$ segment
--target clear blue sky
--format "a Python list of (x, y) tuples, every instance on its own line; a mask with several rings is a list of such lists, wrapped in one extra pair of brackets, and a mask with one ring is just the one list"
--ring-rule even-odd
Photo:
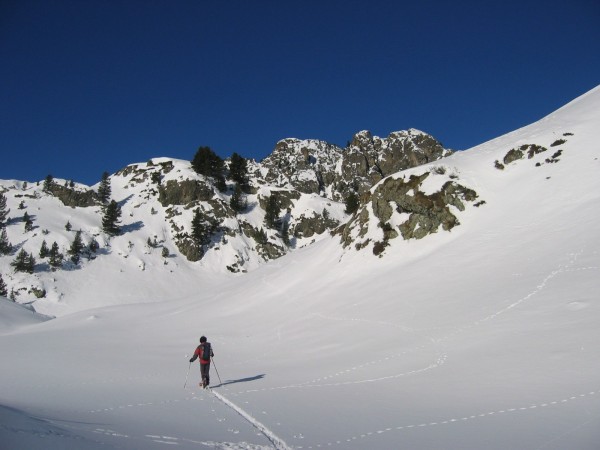
[(269, 154), (278, 140), (289, 137), (322, 139), (343, 146), (360, 130), (367, 129), (380, 136), (411, 127), (430, 133), (450, 149), (465, 149), (532, 122), (600, 84), (600, 4), (599, 0), (543, 1), (390, 1), (315, 0), (293, 1), (75, 0), (0, 0), (0, 178), (37, 181), (49, 174), (91, 185), (99, 181), (104, 170), (113, 173), (126, 165), (164, 156), (191, 160), (199, 145), (208, 145), (224, 158), (234, 152), (260, 160)]

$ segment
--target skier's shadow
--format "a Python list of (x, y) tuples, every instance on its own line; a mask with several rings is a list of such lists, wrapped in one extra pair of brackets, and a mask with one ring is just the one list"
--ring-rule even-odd
[(214, 388), (225, 386), (231, 384), (242, 383), (254, 381), (259, 380), (265, 377), (267, 375), (263, 374), (261, 374), (251, 377), (250, 377), (234, 380), (228, 380), (218, 385), (214, 386)]

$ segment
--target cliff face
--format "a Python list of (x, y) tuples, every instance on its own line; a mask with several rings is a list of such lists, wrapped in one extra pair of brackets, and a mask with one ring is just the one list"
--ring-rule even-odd
[(400, 171), (438, 160), (451, 154), (450, 150), (444, 149), (442, 145), (430, 135), (414, 129), (391, 133), (387, 138), (373, 137), (369, 131), (363, 131), (355, 135), (349, 147), (343, 156), (341, 167), (341, 179), (359, 194), (366, 192), (374, 185), (385, 177)]
[(356, 134), (346, 149), (322, 141), (312, 140), (286, 139), (278, 142), (271, 155), (261, 161), (254, 175), (266, 183), (282, 187), (290, 187), (304, 193), (319, 193), (337, 201), (343, 201), (351, 191), (362, 195), (383, 178), (396, 172), (434, 161), (450, 155), (451, 151), (446, 149), (432, 136), (414, 129), (391, 133), (387, 138), (373, 137), (369, 131), (362, 131)]

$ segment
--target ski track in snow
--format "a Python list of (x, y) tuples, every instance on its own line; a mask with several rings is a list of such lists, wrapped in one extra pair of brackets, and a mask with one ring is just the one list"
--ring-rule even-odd
[(279, 450), (288, 450), (291, 448), (286, 443), (268, 428), (237, 405), (232, 402), (222, 395), (214, 391), (210, 390), (211, 393), (219, 400), (227, 406), (231, 408), (257, 429)]
[[(114, 438), (126, 439), (143, 442), (149, 441), (165, 445), (177, 446), (184, 444), (194, 444), (194, 446), (202, 445), (202, 446), (214, 449), (241, 450), (263, 450), (270, 447), (244, 442), (229, 442), (203, 441), (186, 438), (162, 435), (155, 434), (133, 435), (123, 434), (109, 428), (95, 428), (90, 432), (103, 436)], [(54, 421), (47, 421), (63, 428), (81, 432), (81, 427)], [(65, 438), (74, 439), (71, 435), (64, 435)], [(107, 444), (99, 440), (94, 440), (99, 444)], [(56, 436), (56, 433), (52, 433), (52, 436)]]
[[(217, 400), (233, 410), (252, 426), (257, 429), (259, 433), (265, 436), (273, 445), (277, 450), (291, 450), (292, 448), (281, 438), (245, 410), (228, 399), (223, 395), (216, 392), (212, 389), (208, 389), (204, 391), (214, 396)], [(143, 437), (158, 443), (170, 445), (177, 445), (181, 442), (186, 443), (202, 444), (214, 448), (238, 448), (241, 444), (241, 448), (265, 448), (261, 446), (244, 443), (236, 444), (199, 441), (184, 438), (147, 434)], [(164, 401), (131, 404), (88, 411), (91, 414), (106, 412), (110, 412), (129, 408), (159, 406), (186, 401), (191, 401), (204, 400), (203, 397), (193, 396), (182, 399), (162, 400)], [(97, 428), (92, 432), (113, 437), (124, 438), (132, 438), (132, 437), (113, 430)], [(234, 429), (229, 429), (234, 435), (240, 432)], [(216, 421), (221, 421), (226, 420), (217, 418)], [(216, 412), (214, 408), (212, 412)]]
[[(485, 324), (530, 300), (546, 287), (551, 280), (563, 273), (585, 270), (598, 270), (599, 267), (573, 268), (575, 263), (581, 252), (569, 254), (569, 260), (547, 275), (531, 292), (501, 309), (468, 325), (456, 328), (454, 332), (437, 339), (429, 338), (431, 342), (385, 357), (358, 365), (302, 383), (256, 389), (251, 389), (230, 393), (234, 396), (253, 393), (289, 389), (301, 389), (343, 386), (384, 381), (422, 373), (439, 367), (445, 363), (448, 357), (447, 353), (439, 351), (436, 361), (422, 368), (375, 378), (336, 382), (326, 382), (336, 377), (354, 372), (359, 369), (389, 361), (410, 353), (418, 352), (432, 345), (436, 345), (455, 336)], [(259, 431), (278, 449), (312, 449), (344, 445), (390, 432), (454, 424), (513, 413), (519, 413), (557, 406), (587, 397), (600, 396), (600, 389), (581, 393), (558, 400), (547, 401), (534, 404), (480, 413), (430, 422), (400, 425), (369, 431), (353, 436), (324, 443), (291, 447), (267, 427), (223, 395), (212, 390), (209, 392), (222, 403), (232, 409)], [(129, 408), (165, 405), (182, 401), (202, 400), (196, 396), (154, 402), (130, 404), (86, 411), (91, 414)], [(350, 321), (357, 321), (395, 327), (409, 332), (414, 331), (422, 332), (427, 330), (415, 330), (390, 322), (338, 317), (328, 317), (316, 312), (314, 315), (325, 320)], [(178, 439), (146, 435), (147, 438), (159, 439), (161, 443), (169, 444)], [(183, 442), (208, 444), (187, 439), (179, 439)], [(124, 436), (112, 431), (111, 436)], [(301, 436), (305, 439), (305, 435), (300, 433), (293, 437)]]
[[(130, 439), (141, 441), (148, 440), (158, 443), (168, 445), (194, 444), (201, 445), (211, 448), (226, 449), (246, 449), (244, 450), (272, 448), (261, 445), (244, 442), (227, 442), (201, 441), (187, 438), (154, 434), (145, 434), (141, 436), (128, 435), (111, 429), (96, 428), (91, 432), (115, 438)], [(273, 445), (276, 449), (285, 450), (292, 449), (287, 444), (264, 425), (241, 408), (221, 395), (209, 389), (201, 391), (211, 394), (219, 401), (236, 412), (254, 427), (259, 432), (257, 434), (265, 436)], [(204, 401), (206, 396), (193, 396), (180, 399), (174, 399), (143, 403), (134, 403), (115, 407), (103, 408), (87, 412), (93, 414), (133, 408), (146, 407), (158, 407), (184, 401)], [(216, 411), (213, 407), (211, 410), (216, 415), (215, 420), (219, 422), (225, 421), (226, 419), (218, 416)], [(235, 435), (239, 433), (239, 429), (229, 428), (228, 431)], [(66, 426), (69, 428), (80, 430), (75, 426)]]

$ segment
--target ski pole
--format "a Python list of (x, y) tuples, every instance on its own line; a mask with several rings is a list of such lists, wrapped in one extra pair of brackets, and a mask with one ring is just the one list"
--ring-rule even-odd
[(211, 358), (212, 361), (214, 365), (215, 369), (215, 371), (219, 379), (220, 384), (222, 384), (222, 382), (219, 375), (216, 365), (214, 362), (214, 358)]
[(184, 385), (184, 390), (186, 387), (188, 378), (191, 366), (191, 362), (190, 361), (188, 368)]

